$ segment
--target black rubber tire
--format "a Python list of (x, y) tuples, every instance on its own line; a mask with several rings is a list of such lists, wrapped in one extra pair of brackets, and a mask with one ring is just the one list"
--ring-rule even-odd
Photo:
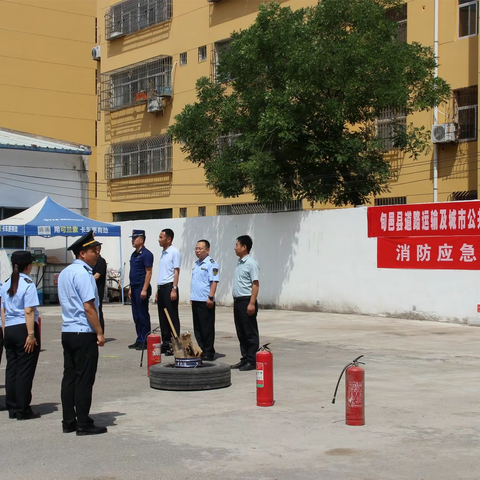
[(150, 369), (150, 387), (156, 389), (163, 390), (182, 391), (208, 390), (229, 387), (231, 384), (231, 370), (229, 365), (219, 362), (203, 362), (202, 367), (192, 368), (175, 368), (173, 363), (164, 363), (153, 365)]

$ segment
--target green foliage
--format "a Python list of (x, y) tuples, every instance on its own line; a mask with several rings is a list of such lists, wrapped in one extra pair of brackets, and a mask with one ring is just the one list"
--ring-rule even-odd
[[(233, 33), (231, 47), (222, 52), (216, 82), (204, 77), (197, 81), (197, 103), (185, 107), (169, 130), (175, 141), (180, 141), (189, 161), (203, 166), (208, 184), (222, 197), (236, 197), (249, 190), (260, 203), (298, 199), (333, 203), (339, 205), (365, 203), (370, 195), (386, 191), (390, 175), (389, 165), (375, 133), (375, 120), (384, 108), (404, 109), (407, 114), (428, 109), (446, 100), (451, 92), (443, 79), (434, 77), (435, 60), (432, 50), (417, 43), (409, 44), (397, 42), (397, 24), (385, 18), (385, 9), (399, 5), (400, 0), (324, 0), (316, 6), (293, 11), (276, 3), (262, 4), (254, 24), (244, 31)], [(397, 134), (396, 143), (400, 149), (415, 157), (427, 147), (428, 143), (424, 130), (411, 126), (407, 129), (393, 128)], [(224, 137), (234, 134), (229, 143)]]

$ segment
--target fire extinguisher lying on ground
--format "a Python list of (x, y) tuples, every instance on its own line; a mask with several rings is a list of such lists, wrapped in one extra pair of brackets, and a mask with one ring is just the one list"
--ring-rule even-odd
[[(156, 327), (153, 331), (150, 332), (146, 338), (147, 350), (147, 359), (148, 377), (150, 373), (150, 367), (156, 364), (161, 363), (161, 338), (157, 331), (160, 330), (160, 327)], [(141, 356), (140, 367), (142, 367), (143, 361), (143, 356), (145, 348), (145, 342), (144, 342)]]
[(346, 372), (346, 394), (345, 398), (346, 414), (346, 425), (360, 426), (365, 424), (365, 371), (359, 364), (365, 364), (362, 362), (357, 361), (364, 356), (362, 354), (350, 363), (346, 365), (342, 371), (337, 383), (332, 403), (334, 404), (339, 384), (344, 372)]

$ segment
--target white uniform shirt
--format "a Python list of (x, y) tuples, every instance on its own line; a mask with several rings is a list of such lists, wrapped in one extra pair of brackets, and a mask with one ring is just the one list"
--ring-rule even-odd
[(162, 285), (167, 284), (173, 282), (174, 278), (174, 268), (180, 268), (181, 260), (181, 255), (178, 249), (172, 245), (167, 249), (162, 251), (159, 266), (158, 279), (157, 284)]

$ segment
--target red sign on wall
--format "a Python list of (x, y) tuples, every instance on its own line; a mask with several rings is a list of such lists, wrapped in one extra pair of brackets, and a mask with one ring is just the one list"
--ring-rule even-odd
[(480, 270), (480, 236), (466, 236), (458, 237), (450, 236), (448, 237), (407, 237), (389, 238), (381, 237), (377, 238), (377, 268), (418, 269), (444, 269), (467, 270)]
[(460, 202), (453, 202), (388, 206), (369, 207), (367, 211), (368, 223), (368, 237), (415, 237), (438, 236), (480, 235), (480, 201), (462, 201)]

